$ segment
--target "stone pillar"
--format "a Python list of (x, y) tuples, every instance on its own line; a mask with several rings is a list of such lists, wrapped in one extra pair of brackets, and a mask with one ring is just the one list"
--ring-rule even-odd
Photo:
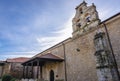
[(37, 79), (39, 79), (39, 59), (37, 62)]
[(27, 77), (27, 65), (25, 65), (25, 73), (24, 71), (25, 75), (25, 80)]
[(25, 80), (25, 66), (23, 64), (23, 77)]
[(96, 51), (95, 53), (96, 59), (96, 64), (98, 79), (98, 81), (120, 81), (116, 78), (118, 77), (114, 77), (117, 75), (115, 71), (114, 70), (114, 64), (112, 60), (111, 53), (109, 49), (109, 48), (105, 35), (105, 33), (101, 32), (99, 33), (97, 33), (94, 38), (94, 42)]
[(28, 73), (28, 64), (26, 64), (26, 78), (29, 78)]
[(31, 78), (35, 78), (33, 76), (34, 71), (33, 73), (33, 62), (31, 62)]
[(40, 67), (40, 77), (42, 80), (42, 64)]

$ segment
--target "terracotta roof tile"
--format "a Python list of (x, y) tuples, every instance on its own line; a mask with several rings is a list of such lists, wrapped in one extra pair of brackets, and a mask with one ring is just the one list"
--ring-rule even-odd
[(28, 63), (34, 60), (38, 59), (42, 59), (43, 62), (43, 60), (46, 61), (64, 61), (64, 58), (60, 57), (60, 56), (49, 53), (45, 54), (42, 54), (39, 56), (32, 58), (28, 60), (21, 64), (23, 64)]
[(47, 54), (46, 54), (38, 56), (38, 58), (42, 58), (53, 59), (64, 59), (62, 57), (49, 53)]
[(17, 58), (13, 58), (5, 60), (8, 62), (20, 62), (21, 63), (26, 61), (30, 59), (31, 58), (23, 57), (19, 57)]

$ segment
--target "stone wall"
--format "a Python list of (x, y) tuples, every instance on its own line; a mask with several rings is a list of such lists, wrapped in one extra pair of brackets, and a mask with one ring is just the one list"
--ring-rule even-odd
[(3, 66), (0, 66), (0, 79), (2, 76), (3, 70)]
[(120, 15), (118, 15), (118, 16), (106, 22), (106, 24), (110, 38), (110, 39), (112, 46), (115, 56), (115, 60), (116, 59), (119, 70), (120, 73)]
[(6, 74), (10, 74), (10, 72), (11, 64), (9, 63), (5, 63), (4, 68), (3, 75)]
[(22, 67), (21, 63), (11, 63), (11, 66), (10, 73), (13, 77), (18, 78), (19, 78), (19, 79), (23, 77), (23, 65)]
[(22, 67), (21, 63), (8, 63), (6, 62), (4, 66), (3, 75), (6, 74), (11, 74), (13, 77), (18, 78), (22, 78), (23, 72), (23, 65)]
[(54, 72), (54, 79), (57, 80), (63, 79), (64, 81), (64, 75), (65, 77), (64, 72), (64, 66), (63, 68), (64, 64), (63, 62), (47, 62), (43, 67), (43, 77), (44, 79), (49, 81), (50, 75), (50, 71), (53, 70)]
[[(69, 43), (67, 43), (65, 47), (66, 51), (65, 50), (66, 54), (67, 68), (67, 77), (68, 81), (89, 81), (87, 80), (92, 81), (97, 81), (96, 66), (95, 67), (94, 52), (94, 47), (93, 40), (95, 32), (91, 32), (88, 34), (86, 33), (85, 35), (81, 36), (78, 38), (74, 39)], [(79, 49), (80, 51), (77, 50)]]

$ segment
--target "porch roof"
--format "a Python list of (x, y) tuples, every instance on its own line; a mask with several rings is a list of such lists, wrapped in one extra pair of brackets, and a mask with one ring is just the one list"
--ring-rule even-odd
[(32, 58), (29, 60), (21, 64), (23, 65), (27, 65), (25, 64), (30, 65), (30, 63), (34, 63), (34, 66), (37, 65), (37, 61), (39, 61), (39, 65), (43, 64), (48, 61), (56, 62), (60, 62), (64, 61), (64, 58), (58, 56), (50, 53), (46, 53), (48, 54), (43, 54), (42, 56), (42, 54), (39, 56)]

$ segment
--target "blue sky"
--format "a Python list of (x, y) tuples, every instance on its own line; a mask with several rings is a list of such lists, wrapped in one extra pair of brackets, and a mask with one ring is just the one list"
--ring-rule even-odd
[[(75, 7), (80, 4), (83, 0), (0, 0), (0, 60), (5, 60), (6, 58), (21, 57), (30, 57), (48, 48), (65, 39), (69, 37), (71, 37), (72, 29), (72, 18), (74, 17), (75, 13)], [(86, 0), (86, 1), (90, 6), (93, 2), (95, 4), (99, 13), (99, 16), (101, 20), (104, 20), (117, 13), (120, 11), (120, 7), (119, 2), (120, 4), (120, 0)]]

